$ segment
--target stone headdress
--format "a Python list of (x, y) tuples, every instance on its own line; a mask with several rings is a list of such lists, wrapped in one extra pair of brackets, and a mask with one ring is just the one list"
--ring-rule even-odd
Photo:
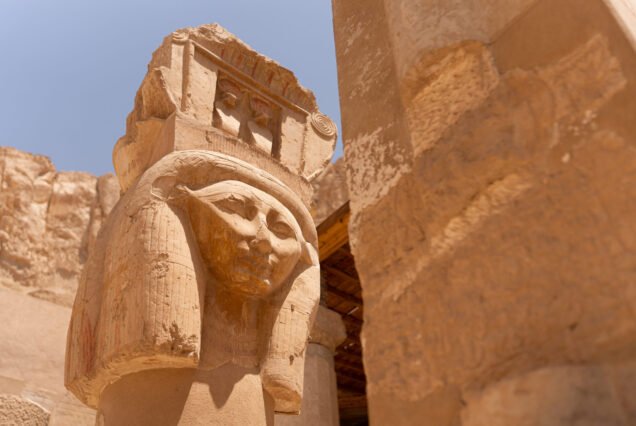
[(136, 97), (134, 110), (127, 119), (127, 134), (117, 142), (113, 156), (123, 195), (104, 225), (82, 275), (68, 335), (65, 384), (84, 403), (95, 406), (103, 389), (123, 375), (147, 369), (199, 366), (206, 275), (186, 213), (171, 202), (179, 185), (195, 190), (224, 180), (238, 180), (272, 195), (292, 213), (301, 230), (302, 257), (282, 288), (264, 302), (259, 362), (263, 384), (275, 400), (276, 412), (298, 412), (302, 390), (305, 345), (319, 298), (319, 267), (315, 226), (308, 210), (311, 192), (308, 180), (322, 169), (331, 158), (336, 138), (335, 125), (318, 111), (312, 94), (298, 84), (292, 73), (254, 51), (216, 25), (178, 31), (167, 38), (153, 56), (148, 73)]

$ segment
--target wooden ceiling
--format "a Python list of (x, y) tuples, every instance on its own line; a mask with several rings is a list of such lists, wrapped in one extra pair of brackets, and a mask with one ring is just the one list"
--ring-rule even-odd
[(363, 322), (363, 304), (360, 283), (349, 244), (348, 235), (348, 225), (350, 214), (349, 203), (346, 203), (326, 219), (317, 227), (321, 267), (321, 303), (341, 315), (347, 331), (347, 338), (336, 350), (334, 360), (338, 386), (338, 397), (341, 425), (350, 426), (360, 426), (368, 424), (366, 392), (366, 378), (363, 365), (360, 333)]

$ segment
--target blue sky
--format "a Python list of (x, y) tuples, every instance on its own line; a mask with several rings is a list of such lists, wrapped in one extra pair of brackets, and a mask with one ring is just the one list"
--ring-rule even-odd
[[(294, 71), (302, 84), (314, 91), (321, 109), (340, 126), (335, 57), (332, 27), (331, 2), (327, 0), (108, 0), (0, 0), (0, 91), (2, 98), (0, 109), (1, 145), (14, 147), (30, 152), (49, 156), (59, 170), (78, 170), (101, 174), (112, 171), (111, 152), (116, 140), (124, 134), (125, 118), (131, 109), (136, 91), (145, 73), (151, 54), (160, 44), (164, 36), (179, 28), (217, 22), (259, 51)], [(340, 157), (342, 149), (339, 141), (336, 155)]]

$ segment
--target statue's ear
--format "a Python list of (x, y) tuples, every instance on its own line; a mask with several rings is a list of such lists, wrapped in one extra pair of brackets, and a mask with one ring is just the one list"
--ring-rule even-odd
[(177, 185), (178, 182), (176, 176), (161, 176), (153, 181), (150, 192), (153, 197), (160, 200), (164, 201), (168, 201), (172, 192)]
[(318, 264), (309, 267), (300, 267), (301, 271), (296, 277), (288, 293), (284, 295), (284, 300), (274, 302), (265, 309), (265, 322), (272, 325), (261, 370), (261, 376), (264, 387), (274, 400), (276, 412), (287, 413), (299, 413), (302, 398), (304, 375), (305, 353), (309, 335), (316, 313), (320, 297), (320, 272)]
[(181, 184), (177, 184), (172, 190), (168, 196), (167, 202), (174, 205), (182, 206), (188, 200), (192, 198), (192, 191), (185, 185)]
[(319, 264), (319, 258), (318, 253), (315, 247), (311, 244), (302, 240), (301, 245), (301, 260), (307, 265), (315, 265)]
[(155, 180), (151, 188), (151, 193), (153, 197), (160, 200), (173, 205), (182, 206), (184, 202), (190, 198), (193, 192), (185, 185), (179, 182), (175, 176), (162, 176)]

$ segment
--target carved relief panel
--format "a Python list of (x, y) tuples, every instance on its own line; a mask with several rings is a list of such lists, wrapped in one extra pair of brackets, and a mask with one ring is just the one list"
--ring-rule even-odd
[[(206, 149), (240, 157), (250, 156), (257, 166), (277, 174), (281, 168), (305, 180), (303, 192), (310, 191), (307, 183), (331, 161), (337, 137), (336, 127), (328, 117), (319, 112), (313, 94), (299, 84), (293, 73), (252, 50), (220, 27), (212, 25), (174, 32), (155, 53), (147, 75), (137, 95), (134, 112), (129, 115), (126, 135), (119, 140), (113, 154), (115, 167), (122, 189), (127, 189), (143, 172), (162, 157), (173, 151), (187, 149)], [(279, 175), (288, 184), (293, 180), (284, 175)], [(257, 154), (249, 152), (254, 147)]]
[(280, 144), (281, 128), (280, 118), (281, 114), (281, 106), (269, 101), (222, 73), (219, 73), (214, 108), (213, 125), (231, 135), (240, 139), (267, 154), (276, 157), (276, 151)]

